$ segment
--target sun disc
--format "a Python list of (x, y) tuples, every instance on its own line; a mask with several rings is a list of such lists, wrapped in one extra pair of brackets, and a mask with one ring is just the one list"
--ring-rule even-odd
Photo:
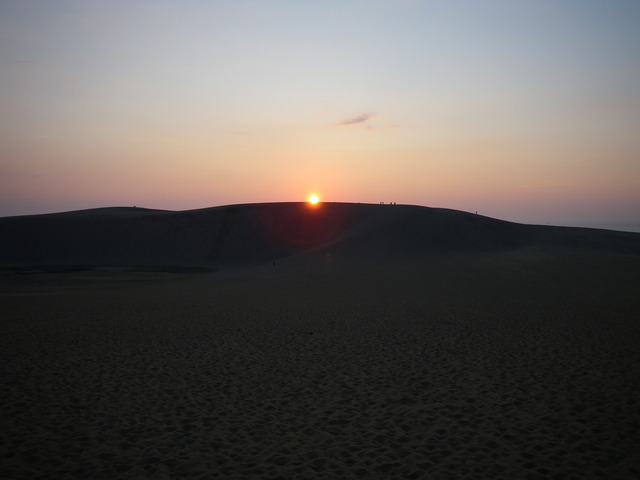
[(315, 195), (310, 195), (308, 199), (309, 203), (313, 204), (314, 205), (318, 203), (319, 202), (319, 198), (318, 196), (314, 194)]

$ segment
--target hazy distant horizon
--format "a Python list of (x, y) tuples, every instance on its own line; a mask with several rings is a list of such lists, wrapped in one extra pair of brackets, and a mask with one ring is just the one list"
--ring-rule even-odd
[(181, 210), (237, 203), (303, 200), (313, 192), (326, 201), (412, 204), (457, 209), (522, 223), (640, 225), (640, 28), (640, 2), (487, 0), (327, 0), (319, 3), (285, 0), (83, 1), (4, 0), (0, 7), (0, 216), (44, 213), (122, 204)]

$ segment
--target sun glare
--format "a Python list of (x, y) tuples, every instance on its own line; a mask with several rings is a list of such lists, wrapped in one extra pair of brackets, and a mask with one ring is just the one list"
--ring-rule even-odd
[(313, 204), (314, 205), (318, 203), (319, 202), (319, 198), (317, 195), (313, 194), (314, 195), (310, 195), (308, 199), (309, 203)]

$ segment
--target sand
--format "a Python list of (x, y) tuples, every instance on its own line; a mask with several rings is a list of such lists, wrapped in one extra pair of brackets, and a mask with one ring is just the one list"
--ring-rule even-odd
[(563, 251), (534, 248), (430, 255), (354, 255), (349, 248), (327, 246), (321, 250), (264, 263), (217, 270), (106, 268), (65, 269), (55, 268), (4, 269), (0, 275), (0, 370), (2, 385), (1, 478), (308, 478), (631, 479), (640, 476), (640, 256), (608, 251)]
[(332, 203), (312, 207), (304, 202), (235, 205), (180, 212), (127, 208), (107, 208), (55, 214), (0, 218), (0, 267), (87, 266), (207, 267), (220, 270), (258, 265), (320, 250), (335, 255), (378, 263), (393, 256), (403, 258), (446, 253), (507, 251), (526, 248), (539, 248), (573, 252), (580, 251), (619, 253), (640, 255), (640, 234), (592, 229), (517, 224), (454, 210), (403, 205), (383, 205)]

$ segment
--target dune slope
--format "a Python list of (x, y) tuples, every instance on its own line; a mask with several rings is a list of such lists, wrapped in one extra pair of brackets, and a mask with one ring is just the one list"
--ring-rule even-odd
[(235, 205), (180, 212), (130, 208), (105, 208), (45, 215), (0, 218), (0, 265), (7, 267), (82, 265), (98, 266), (203, 266), (214, 268), (265, 263), (306, 252), (329, 250), (349, 255), (404, 255), (452, 252), (499, 251), (531, 247), (591, 250), (640, 254), (640, 234), (580, 228), (523, 225), (453, 210), (411, 206), (329, 203), (314, 207), (304, 203)]

